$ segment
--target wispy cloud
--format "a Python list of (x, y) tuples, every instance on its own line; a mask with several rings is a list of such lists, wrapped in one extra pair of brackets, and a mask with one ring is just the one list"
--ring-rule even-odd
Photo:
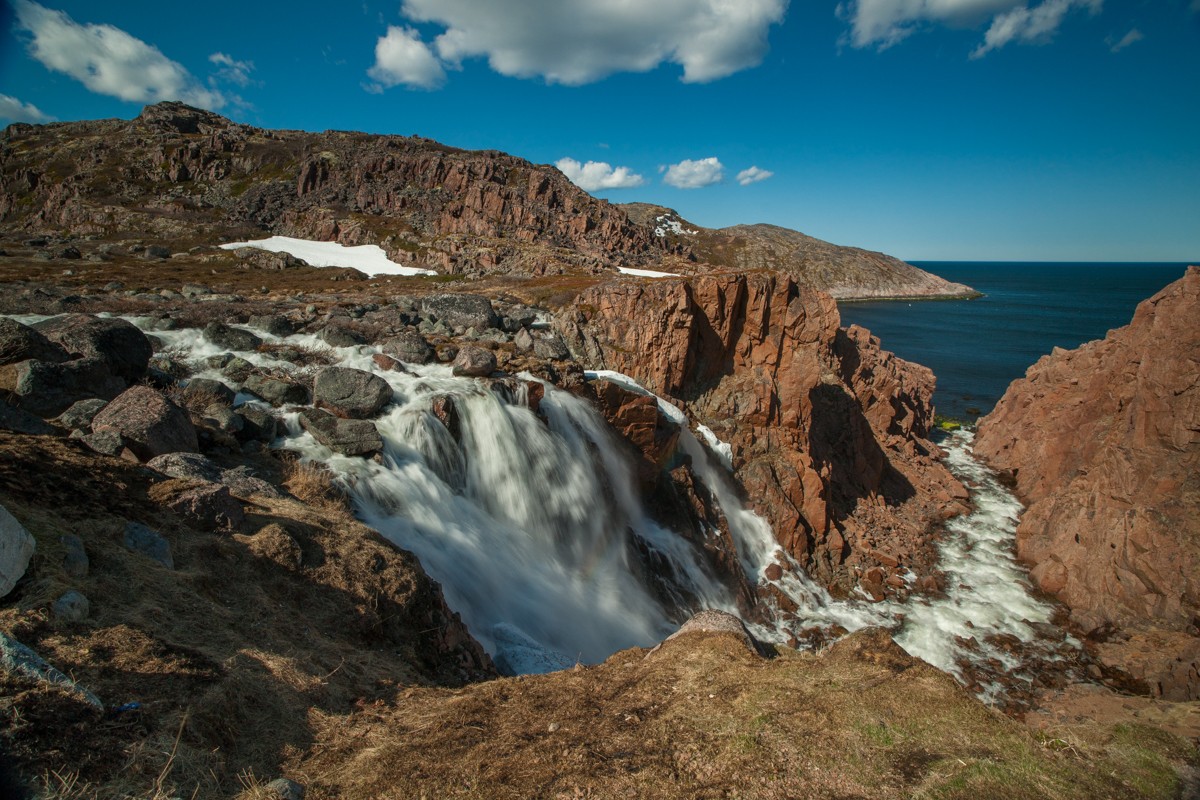
[[(1110, 47), (1111, 53), (1117, 53), (1133, 44), (1142, 40), (1146, 37), (1136, 28), (1133, 28), (1117, 41), (1108, 40)], [(1200, 4), (1200, 0), (1195, 1)]]
[(218, 67), (213, 77), (217, 80), (228, 82), (244, 88), (251, 83), (250, 73), (255, 69), (253, 62), (249, 61), (237, 60), (227, 54), (220, 52), (215, 52), (209, 56), (209, 61)]
[(181, 65), (165, 56), (159, 49), (115, 27), (105, 24), (79, 24), (64, 12), (48, 9), (30, 0), (15, 0), (16, 30), (29, 34), (28, 48), (30, 55), (49, 69), (65, 74), (79, 81), (91, 91), (131, 102), (156, 102), (164, 100), (179, 100), (208, 109), (218, 109), (227, 103), (222, 92), (204, 86)]
[(663, 182), (680, 189), (696, 189), (719, 183), (724, 178), (724, 167), (715, 156), (697, 160), (684, 160), (666, 168)]
[(410, 27), (389, 26), (387, 33), (377, 41), (375, 50), (376, 62), (368, 71), (368, 75), (376, 82), (367, 88), (375, 92), (397, 85), (430, 90), (438, 88), (445, 83), (445, 72), (441, 64), (430, 48), (421, 40), (418, 32)]
[(747, 186), (770, 178), (775, 174), (771, 171), (762, 169), (756, 166), (752, 166), (739, 172), (736, 177), (737, 182), (742, 186)]
[(1021, 6), (996, 16), (986, 32), (984, 41), (971, 54), (972, 59), (978, 58), (1013, 41), (1036, 44), (1048, 42), (1057, 31), (1068, 11), (1074, 8), (1090, 8), (1094, 14), (1099, 12), (1102, 0), (1046, 0), (1041, 4), (1032, 8)]
[(42, 123), (54, 121), (55, 118), (46, 114), (32, 104), (22, 102), (16, 98), (5, 94), (0, 94), (0, 120), (11, 122), (19, 122)]
[(644, 185), (645, 179), (639, 174), (634, 173), (630, 168), (622, 166), (614, 167), (606, 162), (589, 161), (583, 164), (573, 158), (565, 157), (556, 162), (556, 166), (575, 184), (588, 192), (607, 189), (633, 188)]

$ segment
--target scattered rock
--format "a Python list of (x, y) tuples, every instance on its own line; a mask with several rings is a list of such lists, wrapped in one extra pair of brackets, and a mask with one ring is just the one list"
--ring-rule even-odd
[(271, 442), (277, 437), (278, 423), (274, 415), (268, 410), (249, 403), (240, 407), (236, 412), (244, 419), (240, 438), (245, 441), (252, 441)]
[(220, 380), (200, 378), (194, 378), (188, 382), (183, 391), (183, 402), (191, 408), (201, 405), (206, 406), (214, 401), (230, 406), (234, 403), (235, 391)]
[(395, 371), (404, 373), (408, 372), (401, 361), (392, 356), (381, 353), (372, 354), (372, 361), (380, 370), (389, 371)]
[(513, 338), (513, 341), (518, 350), (522, 352), (528, 352), (534, 348), (534, 339), (527, 329), (522, 328), (521, 330), (517, 331)]
[(50, 435), (56, 433), (56, 429), (41, 418), (21, 409), (12, 407), (0, 400), (0, 429), (30, 435)]
[(332, 347), (353, 347), (365, 343), (364, 337), (357, 332), (344, 327), (331, 325), (320, 330), (317, 335), (323, 342)]
[(67, 314), (36, 323), (33, 327), (66, 351), (71, 358), (101, 358), (109, 371), (130, 386), (145, 377), (153, 350), (150, 342), (144, 333), (131, 323), (117, 317), (99, 318), (83, 314)]
[(152, 259), (166, 259), (170, 258), (172, 254), (169, 248), (159, 245), (150, 245), (143, 250), (145, 258)]
[(483, 330), (499, 327), (500, 321), (490, 301), (483, 296), (468, 294), (442, 294), (425, 297), (420, 300), (420, 309), (422, 314), (428, 317), (433, 317), (445, 323), (457, 331), (470, 329)]
[(302, 404), (308, 401), (308, 390), (300, 384), (274, 377), (258, 374), (254, 374), (246, 378), (243, 386), (243, 390), (258, 397), (274, 406), (280, 406), (290, 404)]
[(30, 648), (4, 633), (0, 631), (0, 669), (11, 675), (17, 675), (34, 682), (58, 686), (78, 696), (90, 705), (101, 711), (104, 706), (98, 697), (49, 664)]
[(229, 487), (214, 483), (197, 483), (170, 495), (165, 501), (166, 507), (183, 517), (192, 525), (202, 530), (236, 529), (246, 522), (241, 502), (232, 496)]
[(336, 452), (346, 455), (368, 455), (382, 450), (383, 441), (374, 424), (366, 420), (341, 419), (321, 409), (305, 409), (300, 412), (299, 419), (301, 426), (315, 438), (318, 442)]
[(92, 398), (75, 402), (54, 420), (56, 424), (69, 430), (80, 429), (87, 429), (91, 425), (94, 418), (107, 404), (106, 400), (98, 398)]
[(243, 465), (222, 472), (220, 476), (220, 483), (229, 488), (232, 494), (239, 497), (248, 498), (255, 496), (263, 496), (273, 498), (283, 497), (282, 493), (272, 484), (256, 476), (249, 466)]
[(343, 367), (327, 367), (317, 372), (313, 390), (313, 405), (327, 410), (340, 417), (352, 419), (366, 419), (376, 416), (392, 399), (393, 393), (389, 384), (377, 375), (360, 370)]
[(262, 339), (253, 333), (242, 329), (233, 327), (224, 323), (214, 321), (208, 324), (203, 330), (203, 334), (206, 339), (217, 346), (234, 352), (255, 351), (262, 343)]
[(126, 443), (122, 435), (115, 430), (107, 429), (78, 436), (78, 440), (95, 453), (112, 457), (120, 457), (127, 449)]
[(485, 377), (493, 373), (497, 368), (496, 356), (489, 350), (475, 346), (465, 346), (458, 351), (453, 363), (453, 373), (458, 376)]
[(36, 548), (35, 538), (4, 507), (0, 505), (0, 597), (6, 596), (25, 573)]
[(282, 800), (304, 800), (306, 794), (306, 790), (304, 786), (294, 781), (284, 778), (278, 778), (267, 784), (265, 788), (270, 797)]
[(51, 607), (51, 612), (55, 619), (64, 623), (75, 623), (86, 619), (90, 613), (90, 604), (86, 596), (73, 589), (66, 592), (54, 601)]
[(430, 362), (435, 356), (434, 351), (425, 338), (415, 331), (406, 331), (388, 339), (380, 344), (382, 353), (396, 357), (403, 362), (420, 365)]
[(535, 355), (539, 358), (553, 360), (566, 360), (571, 358), (570, 352), (563, 340), (556, 332), (545, 336), (533, 337), (533, 347)]
[(104, 360), (96, 357), (86, 357), (60, 363), (31, 360), (0, 367), (0, 394), (7, 394), (25, 411), (45, 417), (52, 417), (60, 414), (79, 400), (98, 398), (109, 399), (120, 393), (125, 387), (125, 382), (112, 374)]
[(157, 456), (174, 452), (195, 452), (198, 448), (195, 429), (185, 412), (157, 391), (146, 386), (135, 386), (122, 393), (97, 414), (93, 421), (93, 430), (99, 432), (107, 429), (118, 432), (125, 438), (127, 446), (144, 462)]
[(53, 363), (58, 363), (68, 359), (65, 350), (51, 341), (38, 330), (6, 317), (0, 317), (0, 365), (11, 364), (31, 359)]
[(75, 534), (68, 533), (60, 535), (60, 543), (65, 551), (62, 564), (64, 572), (71, 578), (83, 578), (87, 576), (89, 568), (89, 559), (82, 538)]
[(124, 531), (123, 542), (124, 547), (152, 559), (168, 569), (174, 569), (173, 557), (169, 543), (161, 534), (141, 523), (131, 521), (127, 523)]
[(219, 466), (206, 456), (198, 453), (175, 452), (158, 456), (148, 461), (146, 466), (171, 477), (187, 480), (213, 482), (218, 484), (221, 480), (221, 470)]
[(275, 336), (284, 337), (292, 335), (295, 331), (295, 327), (290, 320), (280, 314), (252, 315), (248, 321), (248, 326), (258, 329)]

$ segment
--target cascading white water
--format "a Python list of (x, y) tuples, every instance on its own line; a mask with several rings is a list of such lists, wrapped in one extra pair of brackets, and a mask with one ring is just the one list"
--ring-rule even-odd
[[(314, 337), (296, 335), (288, 343), (329, 349), (341, 364), (379, 374), (393, 387), (394, 404), (375, 422), (386, 444), (380, 462), (334, 454), (300, 429), (293, 414), (287, 418), (289, 434), (278, 444), (327, 465), (352, 495), (360, 518), (398, 545), (417, 554), (428, 573), (442, 584), (448, 601), (506, 672), (539, 672), (602, 659), (623, 647), (652, 644), (671, 632), (685, 609), (683, 595), (664, 599), (651, 588), (634, 553), (636, 543), (654, 552), (695, 606), (738, 611), (730, 591), (712, 575), (691, 543), (649, 519), (635, 490), (632, 468), (603, 418), (587, 403), (546, 384), (538, 418), (519, 397), (510, 402), (479, 380), (454, 377), (445, 365), (410, 367), (411, 374), (376, 369), (372, 347), (329, 348)], [(769, 607), (769, 622), (751, 625), (756, 636), (777, 643), (810, 627), (836, 625), (849, 630), (878, 624), (896, 631), (897, 641), (910, 652), (962, 678), (961, 661), (995, 659), (1019, 673), (1022, 657), (994, 645), (991, 638), (1006, 634), (1031, 643), (1034, 623), (1048, 621), (1052, 609), (1032, 598), (1011, 553), (1019, 503), (969, 454), (970, 436), (962, 433), (949, 442), (948, 466), (972, 485), (976, 512), (951, 522), (941, 547), (942, 567), (950, 579), (944, 598), (873, 604), (860, 600), (835, 601), (780, 548), (768, 523), (741, 503), (726, 464), (728, 449), (704, 428), (702, 445), (681, 410), (658, 398), (660, 410), (681, 425), (680, 447), (691, 459), (694, 476), (709, 489), (726, 517), (744, 571), (753, 586), (767, 583), (767, 566), (783, 565), (783, 577), (769, 582), (799, 608), (793, 615)], [(170, 348), (195, 364), (222, 351), (188, 331), (156, 332)], [(437, 397), (451, 397), (459, 419), (458, 439), (430, 411)], [(252, 363), (277, 369), (293, 367), (260, 353), (237, 353)], [(648, 394), (629, 377), (607, 372), (590, 374)], [(999, 689), (989, 684), (984, 695), (993, 698)], [(221, 378), (214, 370), (197, 374)]]

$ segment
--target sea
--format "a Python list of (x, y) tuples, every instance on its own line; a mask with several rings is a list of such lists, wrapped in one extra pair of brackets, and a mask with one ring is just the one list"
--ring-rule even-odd
[(938, 378), (934, 402), (938, 414), (970, 423), (992, 409), (1012, 381), (1023, 376), (1029, 367), (1055, 347), (1074, 348), (1129, 323), (1137, 305), (1183, 275), (1187, 263), (913, 262), (915, 266), (955, 282), (966, 284), (983, 293), (983, 297), (967, 300), (889, 301), (844, 302), (839, 305), (843, 325), (858, 324), (880, 338), (884, 348), (905, 359), (930, 367)]

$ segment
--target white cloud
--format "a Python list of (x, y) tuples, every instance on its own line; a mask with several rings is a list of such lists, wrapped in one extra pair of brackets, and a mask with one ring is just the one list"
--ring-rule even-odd
[(647, 72), (666, 62), (682, 66), (684, 82), (708, 82), (760, 64), (768, 49), (767, 38), (769, 27), (782, 21), (790, 0), (655, 0), (651, 2), (600, 0), (403, 0), (402, 13), (413, 22), (437, 24), (445, 28), (433, 45), (445, 65), (458, 66), (465, 58), (486, 57), (491, 68), (503, 75), (522, 78), (541, 77), (551, 83), (578, 85), (596, 81), (616, 72)]
[(720, 182), (724, 176), (724, 167), (715, 156), (697, 160), (684, 160), (667, 168), (663, 181), (667, 184), (682, 189), (693, 189), (702, 188)]
[(237, 60), (224, 53), (218, 52), (209, 55), (209, 61), (219, 68), (214, 76), (216, 79), (226, 81), (242, 87), (248, 86), (251, 81), (249, 73), (254, 70), (254, 62)]
[(735, 178), (740, 185), (745, 186), (771, 178), (775, 174), (771, 171), (761, 169), (756, 166), (752, 166), (747, 169), (740, 171)]
[(589, 192), (606, 189), (633, 188), (644, 184), (646, 179), (623, 166), (614, 168), (609, 163), (603, 162), (589, 161), (583, 164), (574, 159), (567, 157), (559, 160), (556, 165), (572, 183)]
[[(1144, 39), (1144, 35), (1137, 28), (1133, 28), (1118, 41), (1114, 43), (1110, 41), (1110, 49), (1112, 53), (1117, 53), (1135, 43)], [(1200, 4), (1200, 0), (1196, 1)]]
[(387, 34), (379, 39), (375, 47), (376, 62), (367, 73), (377, 84), (370, 90), (377, 91), (382, 87), (390, 87), (403, 84), (412, 88), (432, 89), (439, 88), (445, 81), (444, 69), (428, 46), (421, 40), (416, 30), (406, 27), (389, 26)]
[(19, 122), (42, 123), (54, 121), (54, 117), (47, 115), (32, 104), (22, 102), (16, 98), (0, 93), (0, 120), (6, 120), (10, 122)]
[(1032, 8), (1021, 6), (994, 17), (983, 42), (971, 54), (971, 58), (978, 58), (1013, 41), (1036, 44), (1047, 42), (1056, 32), (1067, 12), (1074, 7), (1087, 6), (1098, 12), (1102, 0), (1046, 0), (1039, 5)]
[(1095, 14), (1101, 10), (1103, 0), (1045, 0), (1041, 4), (1030, 7), (1025, 0), (849, 0), (838, 7), (840, 15), (851, 22), (850, 42), (857, 47), (877, 46), (883, 49), (894, 45), (926, 26), (974, 27), (986, 22), (990, 24), (984, 41), (972, 55), (978, 57), (1013, 40), (1036, 43), (1048, 40), (1057, 29), (1066, 13), (1072, 8), (1086, 8)]
[(48, 9), (30, 0), (15, 0), (16, 28), (33, 35), (28, 44), (30, 55), (49, 69), (69, 75), (82, 83), (91, 91), (132, 102), (152, 103), (167, 100), (179, 100), (208, 109), (219, 109), (227, 100), (220, 92), (203, 87), (184, 67), (168, 58), (157, 48), (115, 27), (105, 24), (79, 24), (64, 12)]

